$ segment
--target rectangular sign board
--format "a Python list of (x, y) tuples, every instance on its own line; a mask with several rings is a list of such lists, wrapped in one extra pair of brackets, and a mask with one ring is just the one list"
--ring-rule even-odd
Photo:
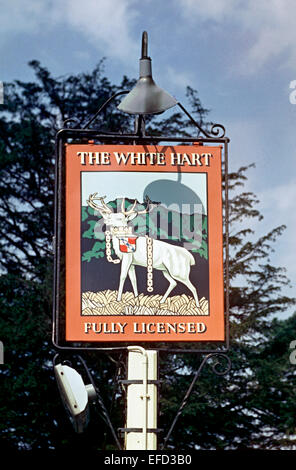
[(176, 146), (148, 145), (100, 145), (90, 143), (86, 144), (65, 144), (65, 308), (66, 342), (176, 342), (225, 341), (224, 310), (222, 196), (221, 146), (205, 146), (200, 144)]

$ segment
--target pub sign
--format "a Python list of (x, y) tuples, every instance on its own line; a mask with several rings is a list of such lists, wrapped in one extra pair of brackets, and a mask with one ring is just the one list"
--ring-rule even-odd
[(91, 142), (83, 144), (68, 143), (64, 145), (65, 289), (65, 338), (67, 342), (132, 342), (180, 342), (225, 341), (224, 308), (222, 198), (221, 146), (206, 146), (199, 143), (179, 146), (161, 145), (99, 145)]

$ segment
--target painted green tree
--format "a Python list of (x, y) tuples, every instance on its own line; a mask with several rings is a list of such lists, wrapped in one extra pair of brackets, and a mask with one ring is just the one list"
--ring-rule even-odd
[[(206, 215), (200, 215), (200, 227), (196, 228), (195, 225), (194, 214), (182, 214), (168, 210), (168, 209), (160, 205), (157, 209), (158, 217), (149, 217), (143, 214), (138, 215), (133, 221), (133, 232), (139, 236), (149, 234), (152, 238), (173, 241), (177, 241), (181, 244), (190, 243), (192, 247), (191, 251), (199, 254), (199, 256), (207, 260), (208, 258), (208, 227)], [(82, 206), (81, 222), (87, 225), (87, 229), (82, 231), (82, 238), (95, 240), (91, 249), (82, 253), (82, 260), (89, 262), (94, 258), (97, 259), (105, 255), (105, 236), (102, 227), (102, 216), (90, 207)], [(118, 201), (110, 201), (106, 204), (113, 209), (117, 207)], [(137, 203), (137, 210), (145, 210), (145, 204)], [(101, 220), (101, 225), (100, 229), (96, 231), (96, 226)], [(166, 222), (161, 225), (156, 222), (160, 219)], [(132, 202), (127, 200), (126, 204), (131, 206)]]
[[(131, 88), (134, 81), (124, 77), (119, 85), (112, 84), (105, 75), (102, 61), (92, 72), (54, 78), (46, 68), (34, 60), (30, 65), (36, 75), (32, 82), (15, 81), (4, 85), (6, 100), (0, 111), (0, 233), (1, 273), (0, 277), (1, 337), (5, 347), (5, 365), (0, 367), (0, 402), (1, 412), (0, 435), (2, 446), (8, 449), (72, 449), (78, 447), (82, 453), (96, 449), (115, 448), (115, 444), (100, 408), (93, 408), (90, 425), (84, 435), (75, 435), (62, 406), (53, 374), (52, 361), (56, 353), (51, 343), (53, 199), (54, 183), (54, 136), (66, 118), (75, 118), (82, 126), (95, 113), (103, 102), (118, 90)], [(269, 254), (284, 229), (282, 225), (273, 229), (258, 240), (248, 227), (248, 221), (255, 217), (260, 219), (256, 197), (241, 186), (247, 180), (247, 168), (242, 168), (230, 174), (231, 252), (230, 275), (231, 350), (232, 368), (225, 378), (216, 377), (209, 369), (203, 373), (168, 445), (175, 450), (206, 449), (274, 449), (295, 447), (295, 366), (289, 363), (289, 343), (296, 338), (296, 315), (281, 321), (272, 318), (294, 304), (294, 300), (283, 294), (282, 288), (288, 284), (284, 269), (271, 265)], [(198, 365), (198, 357), (190, 355), (161, 355), (161, 377), (164, 381), (160, 391), (160, 426), (166, 430)], [(99, 387), (116, 429), (123, 426), (124, 393), (117, 379), (125, 377), (126, 355), (100, 355), (89, 352), (84, 355)], [(197, 132), (187, 117), (177, 110), (168, 116), (147, 117), (147, 134), (181, 134), (189, 136)], [(134, 128), (133, 118), (117, 111), (116, 100), (93, 124), (97, 129), (128, 132)], [(202, 126), (207, 126), (208, 110), (204, 109), (196, 91), (187, 88), (187, 106)], [(79, 357), (68, 355), (67, 359), (83, 371)], [(93, 257), (104, 248), (98, 244), (94, 251)], [(91, 213), (87, 211), (83, 216), (91, 221)], [(92, 227), (90, 222), (88, 229), (91, 237)]]

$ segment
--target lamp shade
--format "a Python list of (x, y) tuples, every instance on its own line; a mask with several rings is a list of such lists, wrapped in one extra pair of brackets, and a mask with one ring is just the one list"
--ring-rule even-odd
[(130, 114), (137, 114), (141, 115), (148, 114), (154, 114), (161, 113), (177, 104), (177, 102), (174, 98), (161, 88), (156, 85), (152, 77), (152, 71), (151, 58), (147, 56), (147, 33), (144, 31), (142, 41), (142, 56), (140, 60), (140, 69), (139, 78), (135, 86), (126, 96), (119, 105), (117, 109)]

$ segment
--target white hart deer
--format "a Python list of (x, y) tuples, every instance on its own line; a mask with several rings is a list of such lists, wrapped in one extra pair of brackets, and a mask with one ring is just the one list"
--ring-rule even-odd
[[(124, 285), (127, 275), (129, 276), (133, 289), (136, 298), (138, 295), (137, 282), (135, 269), (135, 265), (147, 267), (146, 237), (140, 235), (137, 239), (136, 248), (134, 252), (128, 253), (121, 252), (119, 246), (119, 240), (116, 235), (116, 231), (120, 230), (124, 232), (128, 229), (128, 223), (140, 214), (151, 212), (156, 205), (152, 203), (146, 195), (146, 210), (136, 211), (135, 208), (138, 201), (136, 199), (129, 210), (125, 210), (125, 199), (122, 200), (121, 208), (121, 212), (115, 214), (112, 210), (104, 201), (105, 197), (97, 197), (97, 192), (90, 195), (87, 201), (88, 205), (101, 214), (105, 224), (111, 228), (113, 248), (117, 256), (121, 261), (121, 268), (119, 286), (117, 300), (121, 300)], [(169, 281), (169, 286), (162, 298), (160, 302), (164, 303), (171, 292), (177, 284), (177, 281), (185, 284), (192, 293), (194, 297), (197, 307), (199, 307), (199, 302), (196, 289), (190, 281), (189, 278), (191, 266), (195, 264), (195, 260), (190, 252), (184, 248), (158, 240), (153, 240), (153, 260), (152, 264), (153, 268), (163, 272), (163, 276)], [(102, 205), (96, 205), (95, 200), (99, 200)]]

